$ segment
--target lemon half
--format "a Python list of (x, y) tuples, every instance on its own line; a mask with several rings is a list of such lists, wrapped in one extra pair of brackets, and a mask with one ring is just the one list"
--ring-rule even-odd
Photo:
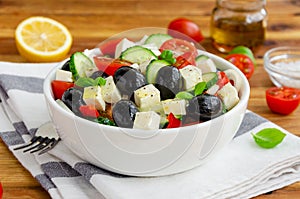
[(66, 56), (70, 50), (73, 40), (71, 34), (67, 28), (62, 24), (50, 18), (38, 16), (34, 16), (26, 19), (20, 23), (17, 27), (15, 31), (15, 35), (16, 45), (20, 55), (26, 59), (31, 62), (53, 62), (60, 61), (66, 58)]

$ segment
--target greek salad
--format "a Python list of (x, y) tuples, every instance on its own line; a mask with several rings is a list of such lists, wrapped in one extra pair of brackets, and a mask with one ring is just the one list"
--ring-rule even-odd
[(67, 110), (81, 117), (103, 124), (127, 128), (151, 130), (162, 128), (173, 128), (205, 122), (221, 115), (233, 108), (239, 101), (238, 93), (241, 86), (241, 79), (235, 70), (231, 69), (223, 71), (219, 70), (211, 58), (197, 49), (193, 44), (188, 41), (173, 37), (167, 34), (158, 33), (145, 36), (140, 40), (135, 42), (127, 38), (115, 39), (102, 44), (98, 48), (72, 54), (69, 60), (65, 62), (61, 68), (57, 69), (55, 79), (51, 83), (54, 97), (58, 104)]

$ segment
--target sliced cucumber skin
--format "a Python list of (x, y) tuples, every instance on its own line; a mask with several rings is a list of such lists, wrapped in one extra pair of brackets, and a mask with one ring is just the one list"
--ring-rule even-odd
[(70, 71), (72, 72), (74, 79), (78, 79), (80, 77), (86, 77), (85, 71), (90, 68), (95, 68), (96, 66), (95, 67), (92, 61), (91, 61), (89, 57), (87, 57), (84, 53), (80, 52), (76, 52), (72, 54), (70, 60)]
[(199, 55), (195, 58), (196, 62), (196, 63), (210, 59), (209, 58), (209, 57), (205, 55)]
[(146, 79), (149, 84), (154, 84), (156, 79), (157, 73), (161, 67), (167, 66), (171, 64), (170, 63), (164, 60), (154, 60), (147, 66), (146, 73)]
[(156, 60), (157, 58), (157, 56), (150, 50), (144, 47), (140, 46), (134, 46), (127, 49), (123, 52), (121, 53), (120, 58), (120, 59), (131, 62), (131, 63), (135, 63), (140, 64), (146, 61), (150, 60), (154, 57)]
[(173, 37), (167, 34), (159, 33), (155, 33), (157, 34), (153, 34), (148, 37), (145, 42), (145, 44), (150, 44), (152, 43), (156, 45), (156, 47), (160, 48), (163, 43), (168, 40), (173, 38)]
[(218, 76), (217, 73), (213, 72), (209, 72), (209, 73), (202, 74), (202, 78), (204, 82), (205, 80), (207, 89), (211, 87), (215, 84), (216, 84), (218, 80)]

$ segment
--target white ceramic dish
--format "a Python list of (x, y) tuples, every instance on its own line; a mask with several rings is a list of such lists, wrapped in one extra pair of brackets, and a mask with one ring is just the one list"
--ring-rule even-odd
[(247, 106), (250, 90), (248, 82), (241, 72), (228, 62), (223, 59), (212, 54), (208, 54), (222, 70), (229, 68), (236, 70), (240, 74), (243, 81), (242, 87), (239, 93), (240, 101), (235, 107), (225, 114), (212, 120), (199, 124), (180, 128), (168, 129), (163, 129), (156, 131), (146, 131), (122, 128), (103, 125), (80, 118), (66, 111), (55, 102), (51, 89), (51, 82), (54, 78), (56, 69), (61, 67), (63, 63), (59, 64), (56, 68), (51, 71), (44, 83), (44, 92), (51, 116), (59, 131), (60, 136), (64, 144), (82, 159), (102, 168), (121, 174), (137, 176), (154, 176), (167, 175), (182, 172), (188, 170), (205, 163), (232, 140), (241, 123), (245, 113)]
[[(204, 52), (213, 60), (220, 70), (233, 69), (241, 76), (242, 82), (242, 86), (239, 92), (240, 101), (236, 106), (226, 113), (212, 120), (200, 124), (178, 128), (162, 129), (155, 131), (147, 130), (127, 129), (99, 124), (76, 116), (60, 107), (55, 101), (51, 89), (51, 81), (54, 79), (56, 70), (62, 67), (65, 61), (61, 63), (51, 71), (44, 81), (44, 93), (51, 117), (58, 130), (63, 143), (72, 151), (77, 155), (84, 160), (102, 168), (121, 174), (136, 176), (155, 176), (168, 175), (185, 171), (201, 165), (205, 163), (226, 146), (232, 139), (240, 126), (246, 110), (250, 93), (250, 89), (248, 81), (242, 73), (233, 65), (229, 62), (215, 55)], [(141, 34), (136, 37), (140, 38), (145, 31), (149, 33), (148, 29), (143, 29), (137, 32)]]

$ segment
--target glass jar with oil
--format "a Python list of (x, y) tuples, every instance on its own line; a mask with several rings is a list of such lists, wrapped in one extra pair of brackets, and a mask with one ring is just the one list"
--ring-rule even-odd
[(267, 12), (265, 8), (266, 0), (217, 0), (216, 5), (212, 12), (211, 23), (211, 35), (213, 46), (221, 52), (226, 53), (233, 49), (235, 47), (241, 45), (246, 46), (253, 49), (255, 47), (260, 45), (264, 43), (265, 38), (265, 34), (267, 23)]

